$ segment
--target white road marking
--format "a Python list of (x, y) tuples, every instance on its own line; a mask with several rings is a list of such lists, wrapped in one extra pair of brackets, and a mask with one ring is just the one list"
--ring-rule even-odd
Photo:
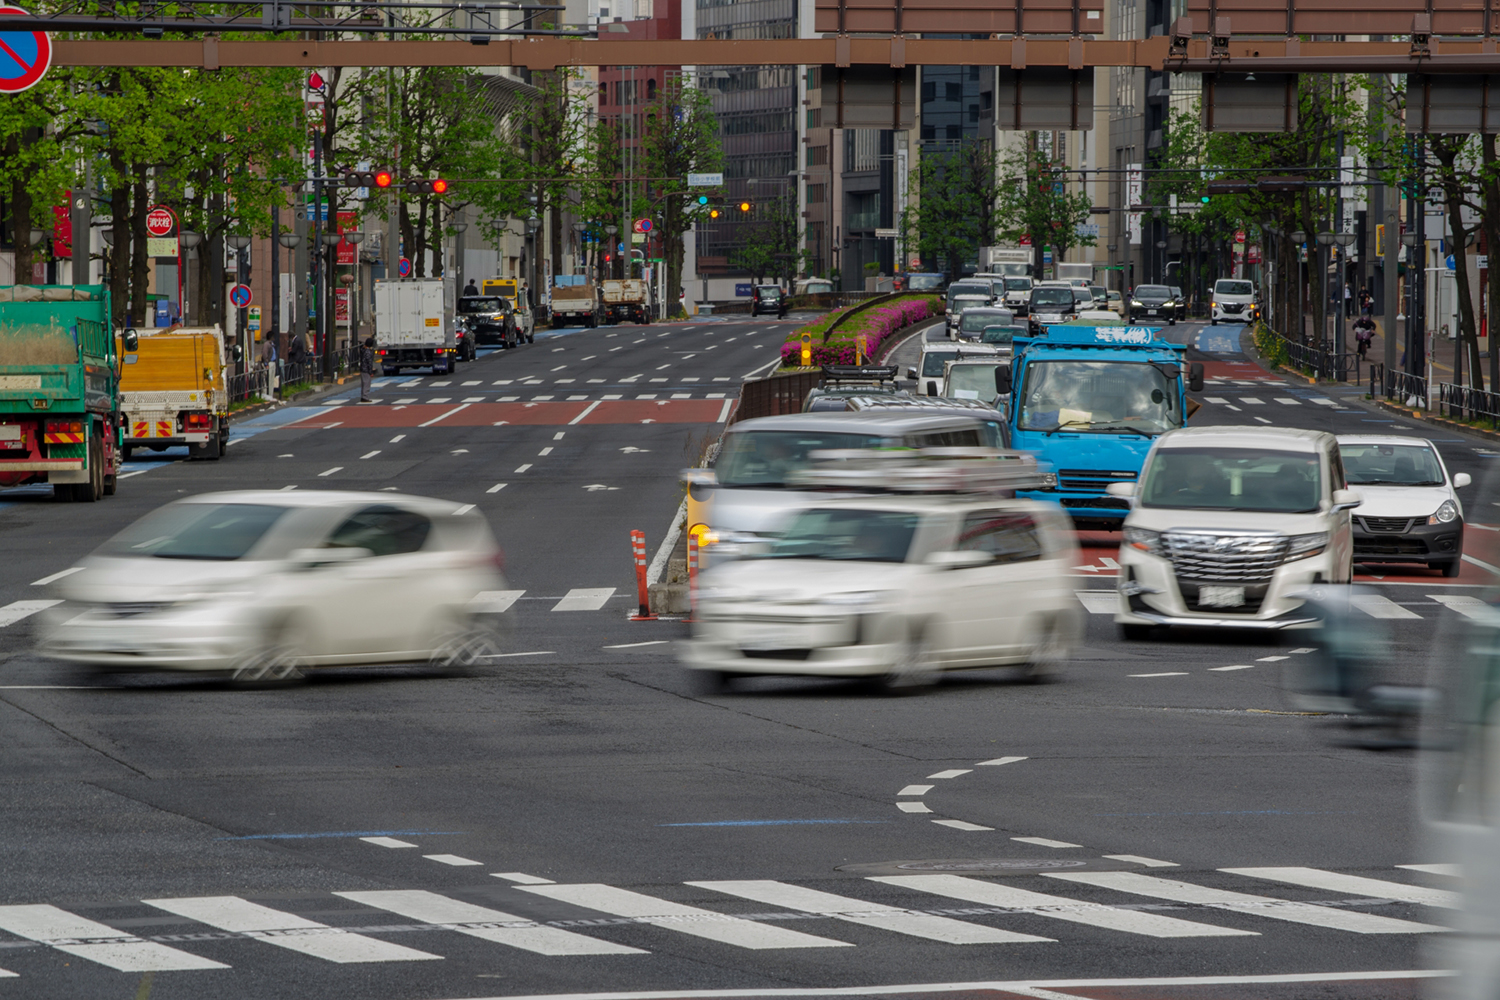
[(1227, 399), (1220, 397), (1203, 397), (1205, 402), (1222, 405), (1227, 405), (1228, 401)]
[(1307, 647), (1302, 648), (1298, 648), (1288, 651), (1292, 655), (1299, 655), (1311, 653), (1316, 651), (1315, 648)]
[[(438, 960), (439, 956), (346, 931), (231, 896), (143, 900), (147, 905), (227, 931), (254, 936), (265, 943), (336, 963), (354, 963), (421, 960)], [(313, 931), (317, 933), (285, 934), (286, 931)]]
[(921, 796), (936, 786), (928, 784), (909, 784), (901, 789), (897, 794), (899, 796)]
[(327, 477), (343, 469), (345, 467), (340, 466), (338, 467), (333, 467), (318, 474), (319, 477)]
[(461, 402), (467, 403), (484, 402), (486, 397), (478, 396), (472, 396), (470, 397), (465, 397)]
[(1397, 865), (1398, 868), (1457, 878), (1462, 877), (1460, 866), (1455, 864), (1412, 864), (1410, 865)]
[(653, 400), (657, 398), (657, 395), (653, 393), (654, 394), (641, 394), (636, 396), (636, 399), (641, 400)]
[(378, 450), (373, 450), (361, 456), (360, 455), (361, 460), (369, 459), (381, 453), (381, 451), (377, 449)]
[(567, 594), (552, 607), (551, 611), (590, 611), (602, 609), (615, 592), (615, 588), (574, 588), (569, 590)]
[(437, 387), (444, 386), (448, 386), (452, 384), (452, 382), (448, 380), (444, 380), (440, 381), (435, 381), (428, 383), (431, 386)]
[(930, 821), (935, 824), (970, 832), (981, 831), (993, 831), (995, 828), (974, 824), (966, 821), (950, 819), (939, 819)]
[(693, 394), (689, 393), (675, 393), (670, 397), (673, 399), (691, 399)]
[(1236, 412), (1242, 412), (1241, 408), (1239, 407), (1228, 404), (1227, 403), (1225, 408)]
[(482, 591), (469, 601), (469, 608), (476, 613), (500, 613), (508, 610), (519, 598), (525, 594), (526, 590), (506, 590), (502, 591)]
[(725, 399), (715, 423), (724, 423), (729, 415), (735, 400), (731, 399)]
[(509, 385), (513, 383), (514, 379), (503, 379), (492, 382), (492, 385), (498, 386)]
[(719, 382), (726, 382), (731, 381), (731, 377), (714, 377), (712, 381)]
[(385, 836), (359, 837), (361, 841), (392, 849), (411, 848), (417, 848), (416, 844)]
[(1360, 610), (1373, 618), (1407, 620), (1423, 617), (1380, 595), (1363, 594), (1350, 597), (1350, 603)]
[(1059, 841), (1046, 838), (1036, 837), (1012, 837), (1011, 840), (1019, 842), (1059, 849), (1070, 848), (1080, 848), (1082, 845)]
[[(578, 424), (597, 408), (602, 400), (592, 402), (586, 407), (576, 416), (567, 423), (570, 426)], [(613, 398), (619, 398), (618, 396), (612, 397), (605, 396), (604, 399)]]
[(535, 401), (547, 401), (554, 400), (556, 396), (548, 394), (550, 395), (540, 395), (531, 397)]
[(1046, 876), (1149, 897), (1209, 906), (1241, 913), (1331, 929), (1367, 934), (1398, 934), (1442, 932), (1442, 927), (1371, 914), (1218, 889), (1132, 872), (1073, 872), (1069, 873), (1042, 873)]
[(940, 916), (916, 912), (894, 906), (873, 903), (770, 880), (746, 880), (742, 881), (699, 881), (686, 884), (769, 905), (814, 914), (887, 931), (952, 944), (984, 944), (1045, 941), (1051, 940)]
[(1257, 658), (1257, 662), (1277, 662), (1285, 660), (1290, 657), (1286, 655), (1272, 655), (1263, 657)]
[(705, 398), (710, 399), (723, 399), (726, 395), (723, 393), (709, 393), (705, 395)]
[(399, 442), (407, 436), (403, 433), (395, 436), (391, 439), (389, 443), (395, 443)]
[(433, 860), (446, 865), (455, 866), (479, 866), (483, 863), (455, 855), (447, 854), (424, 855), (423, 857), (428, 860)]
[(532, 467), (532, 463), (525, 463), (518, 467), (514, 470), (516, 474), (520, 474), (524, 473)]
[(551, 454), (553, 450), (553, 446), (546, 446), (538, 453), (538, 457), (544, 457)]
[(1275, 397), (1276, 402), (1286, 405), (1301, 405), (1301, 400), (1288, 397)]
[[(568, 366), (565, 364), (556, 367), (550, 370), (553, 372), (563, 370)], [(553, 349), (556, 350), (561, 350), (559, 349)]]
[(1334, 407), (1338, 407), (1340, 405), (1337, 401), (1324, 397), (1312, 397), (1311, 402), (1318, 404)]
[(120, 479), (129, 478), (143, 474), (151, 470), (145, 469), (117, 474), (117, 480)]
[(1231, 665), (1209, 668), (1212, 672), (1223, 672), (1236, 671), (1246, 669), (1254, 669), (1254, 664), (1248, 665)]
[(1116, 860), (1134, 863), (1149, 867), (1179, 867), (1176, 863), (1157, 860), (1134, 855), (1105, 855), (1104, 857), (1112, 860)]
[(656, 367), (658, 371), (671, 367), (670, 363)]
[(1127, 675), (1130, 677), (1139, 678), (1167, 677), (1168, 676), (1186, 676), (1188, 672), (1154, 672), (1152, 673), (1140, 673)]
[(439, 404), (451, 401), (451, 397), (439, 397), (426, 400), (427, 404)]
[(32, 582), (31, 586), (44, 586), (61, 579), (81, 571), (85, 567), (79, 566), (74, 566), (54, 573)]
[(898, 801), (896, 803), (898, 810), (908, 813), (930, 813), (933, 811), (920, 801)]
[(464, 381), (460, 384), (465, 387), (481, 385), (483, 381), (479, 380), (474, 380), (470, 381)]
[(1255, 936), (1255, 932), (1223, 927), (1030, 891), (1001, 883), (945, 874), (910, 876), (875, 876), (870, 880), (987, 906), (1021, 909), (1034, 915), (1123, 932), (1161, 938)]
[(492, 494), (497, 493), (506, 487), (507, 483), (499, 483), (485, 490), (487, 494)]
[(412, 404), (418, 401), (414, 398), (407, 398), (403, 399), (399, 399), (395, 401), (395, 405), (403, 406)]
[(562, 431), (557, 431), (559, 432), (555, 432), (553, 439), (555, 441), (562, 440), (564, 437), (566, 432)]
[(460, 411), (468, 408), (472, 404), (464, 403), (428, 421), (418, 425), (420, 427), (427, 427), (435, 424)]
[(1023, 761), (1029, 759), (1028, 757), (1018, 756), (1008, 756), (981, 762), (976, 766), (998, 766)]
[(618, 400), (623, 398), (623, 396), (619, 394), (605, 394), (600, 397), (601, 401), (608, 400)]
[(519, 657), (537, 655), (555, 655), (555, 651), (528, 651), (523, 652), (492, 654), (487, 654), (487, 658), (504, 658)]
[(298, 489), (297, 485), (289, 485), (282, 487), (280, 491), (290, 491)]
[(518, 886), (520, 890), (622, 917), (628, 917), (660, 927), (738, 947), (756, 950), (788, 948), (853, 947), (849, 943), (815, 936), (766, 923), (752, 921), (659, 899), (603, 884), (579, 884), (575, 885)]
[(972, 773), (972, 769), (949, 769), (927, 776), (929, 780), (938, 779), (949, 779)]
[(471, 511), (475, 508), (475, 504), (465, 504), (458, 507), (452, 512), (454, 516), (461, 516)]
[(648, 641), (624, 644), (608, 645), (601, 648), (606, 649), (622, 649), (635, 648), (658, 645), (659, 644), (668, 644), (671, 640), (652, 640)]
[[(229, 966), (154, 942), (146, 941), (110, 926), (80, 917), (51, 905), (0, 906), (0, 928), (14, 935), (47, 945), (59, 951), (124, 972), (185, 971), (229, 968)], [(110, 939), (87, 944), (73, 943), (80, 939)]]
[(597, 939), (558, 928), (535, 924), (522, 917), (457, 900), (423, 890), (388, 890), (380, 891), (336, 892), (337, 896), (426, 923), (448, 925), (479, 924), (530, 924), (530, 926), (450, 927), (459, 933), (538, 954), (550, 955), (645, 954), (642, 950)]
[(1119, 608), (1119, 599), (1117, 593), (1113, 591), (1076, 591), (1075, 595), (1090, 614), (1113, 615)]
[(1239, 397), (1239, 402), (1246, 405), (1264, 405), (1264, 401), (1258, 398), (1252, 397)]
[(518, 872), (510, 872), (506, 873), (491, 873), (491, 877), (499, 878), (520, 884), (555, 884), (556, 881)]
[(1425, 596), (1468, 618), (1477, 620), (1493, 616), (1494, 612), (1487, 603), (1477, 598), (1467, 596), (1430, 594)]
[(1249, 868), (1222, 868), (1223, 872), (1345, 894), (1371, 897), (1452, 909), (1461, 908), (1459, 893), (1304, 867), (1254, 867)]

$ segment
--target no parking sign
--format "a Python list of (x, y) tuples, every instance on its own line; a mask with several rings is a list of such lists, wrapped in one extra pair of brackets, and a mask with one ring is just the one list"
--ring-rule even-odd
[[(0, 93), (17, 93), (30, 88), (42, 79), (50, 65), (52, 50), (50, 37), (45, 31), (0, 31)], [(12, 6), (0, 6), (0, 15), (31, 16), (28, 11)]]

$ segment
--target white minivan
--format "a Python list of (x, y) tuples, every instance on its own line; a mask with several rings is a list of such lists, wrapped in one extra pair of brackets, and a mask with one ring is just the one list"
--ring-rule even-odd
[(1250, 322), (1256, 318), (1256, 301), (1254, 284), (1250, 281), (1237, 279), (1220, 279), (1215, 282), (1211, 299), (1211, 325), (1215, 325), (1222, 320), (1228, 322)]
[(1362, 502), (1359, 494), (1348, 489), (1337, 440), (1327, 432), (1265, 427), (1212, 427), (1179, 429), (1159, 436), (1148, 454), (1138, 483), (1113, 483), (1106, 488), (1110, 494), (1131, 499), (1118, 558), (1116, 621), (1126, 639), (1144, 639), (1153, 628), (1176, 625), (1268, 629), (1315, 626), (1317, 619), (1301, 611), (1304, 592), (1313, 584), (1347, 584), (1353, 576), (1353, 535), (1350, 510)]

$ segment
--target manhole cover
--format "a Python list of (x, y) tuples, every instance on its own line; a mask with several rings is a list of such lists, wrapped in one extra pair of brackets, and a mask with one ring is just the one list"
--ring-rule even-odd
[(1079, 860), (1031, 859), (999, 859), (995, 860), (953, 861), (932, 861), (901, 863), (895, 867), (905, 870), (928, 871), (992, 871), (996, 870), (1073, 868), (1087, 866), (1088, 862)]

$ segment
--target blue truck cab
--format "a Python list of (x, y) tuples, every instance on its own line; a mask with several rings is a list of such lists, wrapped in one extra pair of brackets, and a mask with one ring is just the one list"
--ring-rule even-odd
[(1187, 390), (1202, 389), (1203, 365), (1192, 363), (1184, 379), (1185, 346), (1158, 339), (1159, 328), (1131, 326), (1087, 326), (1051, 325), (1042, 336), (1015, 339), (1007, 415), (1013, 448), (1034, 453), (1042, 465), (1056, 473), (1056, 487), (1017, 494), (1061, 504), (1080, 529), (1118, 530), (1128, 510), (1129, 501), (1106, 494), (1109, 483), (1136, 481), (1155, 437), (1186, 424)]

